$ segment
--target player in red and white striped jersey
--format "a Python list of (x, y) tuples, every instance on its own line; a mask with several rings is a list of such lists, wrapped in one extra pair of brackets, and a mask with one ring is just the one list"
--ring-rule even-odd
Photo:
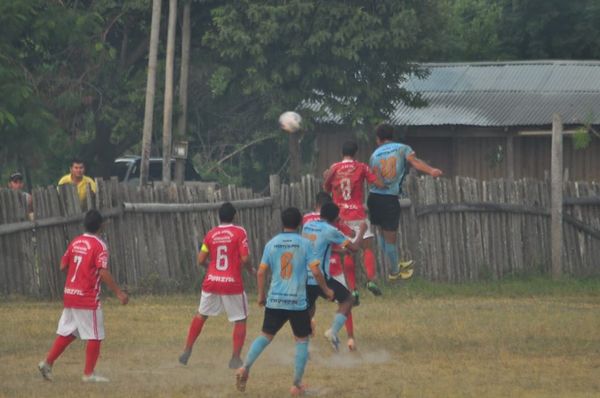
[(47, 380), (52, 380), (52, 367), (55, 361), (69, 344), (77, 337), (83, 340), (87, 340), (86, 351), (86, 358), (83, 381), (90, 382), (105, 382), (109, 380), (93, 373), (99, 355), (101, 342), (105, 336), (103, 320), (103, 314), (100, 303), (101, 281), (105, 283), (115, 294), (124, 306), (128, 301), (128, 295), (119, 288), (108, 270), (108, 261), (109, 255), (107, 245), (98, 235), (103, 222), (101, 214), (96, 210), (90, 210), (85, 214), (84, 223), (86, 233), (75, 238), (69, 245), (62, 258), (60, 270), (67, 273), (64, 289), (64, 309), (58, 325), (57, 337), (45, 360), (39, 363), (38, 367), (43, 377)]
[[(342, 151), (343, 158), (341, 162), (334, 163), (325, 173), (324, 189), (332, 193), (333, 201), (340, 209), (340, 219), (357, 233), (361, 223), (367, 222), (368, 228), (363, 237), (363, 242), (361, 246), (363, 255), (363, 261), (368, 279), (367, 287), (374, 295), (380, 295), (381, 291), (375, 283), (376, 273), (376, 262), (372, 243), (374, 235), (371, 231), (364, 205), (364, 188), (365, 182), (379, 187), (384, 185), (380, 178), (371, 172), (367, 164), (354, 160), (358, 147), (355, 141), (348, 141), (343, 144)], [(355, 264), (353, 256), (347, 254), (344, 258), (344, 267), (349, 287), (358, 301), (358, 293), (355, 280)]]
[(233, 351), (229, 366), (232, 370), (239, 368), (243, 363), (241, 359), (241, 353), (246, 333), (246, 321), (248, 310), (247, 298), (243, 286), (242, 267), (246, 267), (251, 274), (256, 273), (250, 263), (248, 241), (245, 229), (232, 223), (236, 213), (234, 206), (228, 202), (223, 204), (219, 210), (220, 225), (212, 229), (206, 234), (198, 256), (198, 263), (204, 265), (209, 261), (203, 283), (199, 308), (191, 323), (184, 351), (179, 358), (180, 363), (187, 364), (194, 344), (209, 316), (216, 316), (223, 311), (227, 313), (229, 321), (234, 323), (233, 334)]

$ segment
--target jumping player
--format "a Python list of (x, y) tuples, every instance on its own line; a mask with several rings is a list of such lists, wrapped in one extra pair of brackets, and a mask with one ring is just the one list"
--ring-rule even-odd
[(415, 152), (408, 146), (404, 144), (393, 142), (393, 126), (386, 124), (381, 124), (376, 127), (376, 142), (378, 147), (370, 157), (370, 166), (376, 173), (382, 177), (385, 187), (371, 186), (367, 203), (371, 224), (380, 227), (383, 233), (383, 239), (381, 243), (391, 265), (388, 280), (406, 279), (411, 277), (413, 271), (411, 266), (412, 262), (398, 262), (398, 251), (396, 246), (400, 212), (398, 197), (402, 190), (402, 184), (407, 171), (407, 162), (411, 164), (414, 168), (435, 177), (442, 175), (442, 171), (429, 165), (416, 157)]
[[(342, 253), (347, 256), (352, 255), (337, 245), (333, 245), (331, 255), (329, 260), (331, 277), (341, 283), (348, 289), (348, 279), (347, 270), (343, 269), (342, 264)], [(332, 198), (327, 192), (321, 191), (316, 194), (314, 211), (304, 215), (302, 225), (304, 225), (312, 221), (316, 221), (321, 219), (320, 212), (321, 207), (326, 203), (332, 202)], [(356, 351), (356, 344), (354, 336), (353, 320), (352, 313), (348, 312), (345, 324), (348, 338), (347, 345), (350, 351)], [(343, 234), (349, 237), (355, 237), (355, 232), (349, 226), (342, 222), (336, 222), (335, 227), (339, 229)], [(316, 321), (311, 317), (311, 327), (312, 331), (311, 335), (314, 335), (316, 328)], [(354, 295), (354, 306), (359, 306), (358, 295)]]
[[(251, 366), (273, 339), (282, 326), (289, 320), (296, 342), (295, 367), (293, 384), (291, 388), (292, 395), (302, 395), (304, 391), (302, 380), (308, 356), (308, 337), (311, 331), (310, 318), (307, 308), (306, 283), (309, 269), (313, 277), (329, 300), (333, 299), (334, 293), (327, 286), (319, 267), (319, 261), (315, 256), (311, 243), (300, 236), (297, 231), (302, 219), (300, 211), (295, 208), (287, 208), (282, 213), (281, 217), (284, 230), (269, 241), (265, 247), (257, 275), (258, 299), (259, 306), (265, 306), (262, 334), (254, 340), (249, 350), (244, 364), (236, 373), (236, 386), (239, 391), (245, 390)], [(265, 284), (266, 274), (271, 271), (271, 282), (268, 294), (265, 300)]]
[[(304, 225), (302, 235), (312, 242), (317, 258), (321, 259), (321, 270), (325, 277), (328, 287), (335, 292), (335, 299), (338, 303), (338, 310), (329, 329), (325, 332), (325, 336), (329, 341), (336, 353), (339, 349), (339, 343), (338, 332), (345, 323), (354, 303), (354, 299), (350, 291), (339, 281), (332, 277), (330, 265), (330, 259), (333, 245), (339, 245), (343, 250), (357, 251), (362, 240), (362, 236), (366, 230), (366, 223), (361, 224), (358, 239), (354, 243), (334, 226), (339, 217), (339, 208), (333, 202), (323, 204), (320, 211), (321, 219)], [(316, 310), (316, 301), (319, 296), (326, 297), (324, 291), (317, 285), (316, 281), (309, 276), (307, 284), (307, 293), (310, 313), (312, 318)]]
[(218, 315), (224, 310), (227, 314), (229, 321), (234, 323), (233, 330), (233, 351), (228, 368), (235, 369), (242, 365), (241, 352), (246, 334), (247, 300), (243, 285), (242, 272), (243, 265), (252, 275), (255, 271), (249, 262), (249, 251), (246, 231), (242, 227), (232, 224), (237, 211), (231, 203), (227, 202), (219, 208), (219, 216), (220, 224), (208, 232), (205, 237), (198, 256), (198, 264), (205, 266), (209, 256), (210, 260), (203, 283), (199, 308), (190, 325), (187, 339), (184, 350), (178, 359), (181, 364), (186, 365), (192, 352), (192, 348), (208, 317)]
[[(333, 164), (325, 173), (324, 189), (333, 194), (333, 201), (340, 209), (340, 218), (345, 223), (355, 232), (355, 242), (361, 223), (367, 222), (367, 228), (361, 245), (363, 256), (363, 261), (367, 277), (367, 289), (377, 296), (382, 295), (381, 291), (375, 282), (376, 276), (376, 261), (373, 249), (373, 241), (374, 235), (370, 228), (364, 206), (364, 188), (365, 182), (380, 188), (386, 187), (379, 177), (370, 171), (369, 166), (354, 159), (358, 149), (357, 143), (353, 141), (346, 141), (342, 147), (342, 161)], [(359, 298), (356, 288), (355, 265), (354, 257), (347, 254), (344, 258), (344, 267), (348, 284), (357, 302)]]
[(104, 282), (114, 293), (123, 306), (128, 303), (128, 294), (121, 290), (108, 270), (108, 263), (109, 255), (107, 245), (98, 235), (103, 223), (102, 215), (96, 210), (90, 210), (85, 214), (84, 221), (85, 233), (72, 240), (62, 258), (60, 269), (67, 274), (64, 289), (64, 308), (58, 325), (57, 336), (45, 360), (38, 363), (38, 368), (44, 379), (52, 381), (52, 366), (68, 345), (78, 337), (87, 341), (85, 366), (82, 381), (87, 382), (108, 382), (108, 379), (94, 373), (94, 369), (100, 353), (101, 342), (105, 337), (103, 313), (100, 303), (100, 281)]

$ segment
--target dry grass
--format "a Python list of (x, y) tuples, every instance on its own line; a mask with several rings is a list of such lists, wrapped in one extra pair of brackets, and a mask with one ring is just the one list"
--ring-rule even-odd
[[(314, 395), (326, 397), (588, 397), (600, 395), (600, 283), (568, 288), (532, 281), (503, 285), (473, 285), (462, 288), (420, 283), (386, 292), (384, 298), (374, 298), (363, 291), (362, 304), (355, 311), (356, 332), (360, 350), (355, 355), (345, 351), (335, 356), (321, 336), (313, 342), (305, 379)], [(54, 365), (55, 382), (43, 382), (35, 366), (50, 348), (61, 309), (61, 304), (12, 299), (3, 301), (0, 306), (0, 396), (12, 397), (31, 396), (58, 397), (241, 397), (234, 389), (233, 372), (227, 368), (231, 347), (231, 328), (224, 317), (210, 319), (198, 341), (188, 367), (180, 366), (177, 361), (198, 296), (188, 295), (163, 297), (133, 297), (128, 307), (119, 307), (114, 299), (104, 301), (107, 336), (97, 368), (98, 372), (112, 379), (108, 385), (85, 385), (80, 381), (84, 360), (83, 343), (75, 342)], [(245, 397), (286, 397), (291, 382), (294, 347), (287, 326), (253, 367)], [(263, 312), (253, 305), (244, 352), (259, 331)], [(321, 302), (318, 311), (319, 333), (329, 324), (335, 306)]]

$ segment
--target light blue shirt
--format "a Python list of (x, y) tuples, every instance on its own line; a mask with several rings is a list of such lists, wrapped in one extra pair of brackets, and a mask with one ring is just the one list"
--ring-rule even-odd
[(372, 170), (380, 169), (385, 188), (379, 188), (373, 185), (368, 189), (372, 193), (398, 196), (402, 191), (402, 184), (407, 171), (406, 161), (409, 155), (414, 152), (411, 147), (404, 144), (392, 142), (379, 146), (372, 154), (370, 160), (370, 166)]
[(307, 306), (306, 290), (307, 278), (310, 262), (315, 263), (314, 253), (311, 243), (298, 234), (291, 232), (283, 232), (272, 238), (265, 247), (260, 266), (266, 265), (270, 268), (272, 275), (266, 302), (266, 307), (273, 309), (300, 310), (305, 310)]
[[(320, 268), (326, 279), (330, 279), (330, 264), (331, 248), (333, 244), (342, 245), (346, 244), (350, 241), (345, 235), (336, 228), (324, 220), (319, 220), (310, 222), (304, 225), (302, 232), (303, 236), (309, 240), (312, 243), (314, 251), (314, 257), (320, 261)], [(312, 273), (309, 273), (307, 285), (317, 285), (318, 284)]]

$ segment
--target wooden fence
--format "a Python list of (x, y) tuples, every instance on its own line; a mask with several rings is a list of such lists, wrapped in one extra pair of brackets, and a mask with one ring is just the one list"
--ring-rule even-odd
[[(509, 181), (504, 180), (482, 181), (459, 177), (452, 179), (409, 178), (405, 184), (406, 197), (401, 199), (402, 211), (398, 243), (402, 257), (416, 260), (416, 274), (429, 280), (459, 282), (502, 277), (506, 275), (550, 272), (549, 186), (546, 181), (527, 180)], [(264, 245), (280, 228), (279, 215), (281, 208), (294, 206), (306, 211), (311, 210), (315, 194), (319, 191), (320, 180), (305, 175), (299, 183), (288, 185), (280, 184), (277, 177), (271, 177), (270, 196), (261, 197), (247, 189), (230, 186), (217, 190), (194, 187), (150, 187), (141, 189), (112, 181), (98, 181), (98, 194), (90, 204), (103, 212), (109, 219), (103, 232), (111, 251), (111, 270), (119, 282), (133, 289), (151, 292), (188, 290), (199, 286), (202, 272), (196, 264), (196, 254), (203, 235), (217, 223), (217, 210), (221, 201), (232, 200), (238, 209), (238, 222), (247, 229), (254, 263), (258, 262)], [(82, 214), (75, 190), (70, 186), (38, 188), (33, 193), (35, 221), (28, 221), (22, 197), (11, 191), (0, 189), (0, 295), (17, 294), (46, 297), (60, 297), (64, 277), (58, 270), (58, 263), (70, 239), (82, 232)], [(600, 275), (600, 188), (599, 184), (570, 182), (565, 187), (563, 272), (575, 276)], [(378, 272), (383, 276), (389, 267), (378, 250)]]

